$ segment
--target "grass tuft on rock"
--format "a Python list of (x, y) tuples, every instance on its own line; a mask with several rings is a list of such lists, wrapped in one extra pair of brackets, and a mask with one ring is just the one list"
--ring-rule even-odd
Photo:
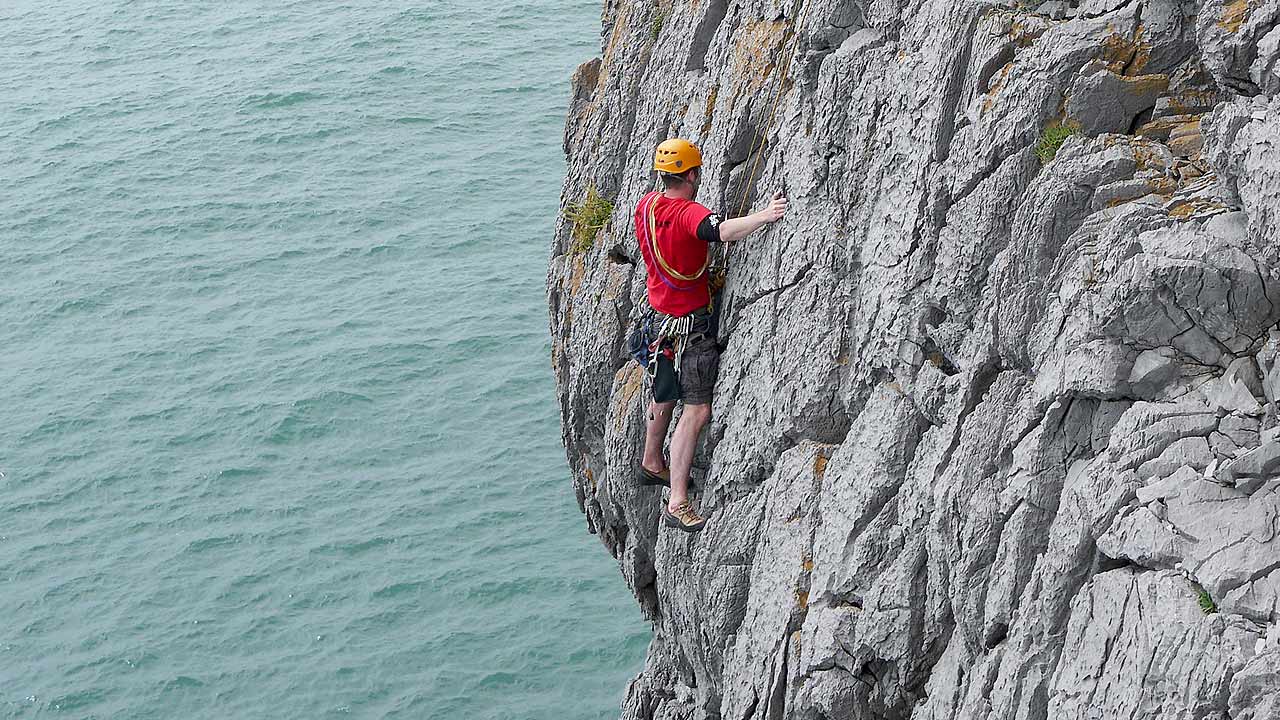
[(575, 253), (588, 252), (594, 245), (595, 237), (608, 222), (613, 211), (613, 204), (598, 193), (594, 186), (588, 186), (586, 194), (581, 203), (570, 203), (564, 213), (573, 225), (571, 251)]
[(1081, 133), (1081, 126), (1072, 120), (1063, 122), (1055, 122), (1046, 127), (1037, 143), (1035, 151), (1043, 166), (1052, 162), (1059, 150), (1068, 138)]
[(1218, 609), (1210, 594), (1205, 589), (1201, 588), (1198, 592), (1198, 603), (1202, 611), (1207, 615), (1217, 613)]
[(651, 26), (651, 40), (656, 41), (660, 35), (670, 10), (664, 10), (659, 8), (655, 14)]

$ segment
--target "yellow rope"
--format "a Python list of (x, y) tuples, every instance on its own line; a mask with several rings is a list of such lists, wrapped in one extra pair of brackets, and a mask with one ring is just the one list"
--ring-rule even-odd
[(697, 280), (705, 273), (710, 262), (710, 255), (709, 251), (702, 267), (694, 276), (687, 276), (678, 272), (667, 263), (660, 252), (656, 235), (656, 206), (658, 198), (654, 198), (649, 204), (648, 220), (649, 234), (652, 250), (655, 260), (670, 276), (686, 282), (691, 282)]
[(758, 131), (752, 142), (750, 155), (756, 153), (757, 139), (759, 143), (759, 150), (746, 183), (743, 186), (742, 197), (738, 211), (737, 217), (741, 217), (745, 212), (749, 191), (754, 182), (763, 154), (764, 147), (772, 130), (773, 125), (786, 82), (788, 72), (798, 50), (799, 43), (809, 7), (809, 0), (804, 0), (798, 23), (795, 27), (791, 50), (788, 56), (786, 64), (782, 66), (774, 96), (768, 116), (766, 128), (763, 134)]

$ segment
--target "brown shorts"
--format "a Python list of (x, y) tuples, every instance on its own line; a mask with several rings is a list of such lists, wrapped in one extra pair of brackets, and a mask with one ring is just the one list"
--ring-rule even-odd
[(716, 340), (712, 317), (706, 313), (698, 313), (695, 318), (683, 355), (679, 375), (682, 399), (685, 404), (692, 405), (709, 404), (717, 381), (720, 361), (720, 351)]

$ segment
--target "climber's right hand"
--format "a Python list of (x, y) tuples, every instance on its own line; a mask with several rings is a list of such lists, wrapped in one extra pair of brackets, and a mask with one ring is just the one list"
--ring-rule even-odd
[(787, 197), (780, 191), (775, 193), (770, 203), (765, 209), (761, 211), (761, 217), (765, 223), (773, 223), (783, 218), (786, 212), (788, 205)]

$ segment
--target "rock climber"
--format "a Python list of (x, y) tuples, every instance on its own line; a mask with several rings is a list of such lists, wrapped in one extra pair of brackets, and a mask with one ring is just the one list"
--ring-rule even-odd
[(708, 273), (710, 243), (738, 241), (765, 225), (780, 220), (787, 210), (787, 199), (778, 192), (763, 211), (727, 220), (695, 201), (702, 177), (702, 152), (688, 140), (668, 139), (657, 147), (654, 166), (665, 189), (644, 195), (633, 214), (637, 238), (647, 270), (647, 290), (653, 328), (663, 328), (656, 339), (659, 349), (663, 340), (670, 341), (679, 393), (670, 392), (685, 405), (671, 441), (669, 468), (662, 452), (677, 400), (662, 396), (655, 382), (655, 396), (649, 407), (644, 450), (640, 471), (642, 485), (669, 485), (670, 495), (662, 514), (666, 525), (691, 533), (702, 530), (706, 522), (687, 499), (690, 471), (698, 435), (710, 419), (712, 394), (719, 368), (720, 355), (710, 309), (712, 299)]

